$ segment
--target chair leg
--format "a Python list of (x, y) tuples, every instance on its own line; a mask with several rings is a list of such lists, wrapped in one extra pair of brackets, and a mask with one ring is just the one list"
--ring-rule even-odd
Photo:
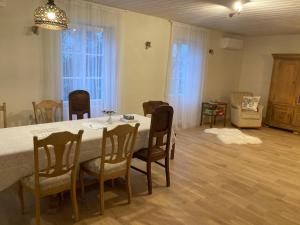
[(99, 199), (100, 203), (99, 201), (100, 205), (99, 203), (100, 207), (100, 215), (103, 215), (104, 211), (104, 181), (102, 180), (100, 180), (100, 194)]
[(173, 160), (174, 160), (175, 152), (175, 143), (173, 143), (171, 151), (171, 157), (169, 157)]
[(73, 182), (72, 180), (72, 185), (70, 193), (71, 197), (70, 195), (71, 199), (74, 213), (74, 220), (77, 221), (79, 220), (79, 213), (77, 201), (76, 188), (76, 180)]
[(61, 206), (63, 201), (64, 201), (64, 192), (61, 192), (58, 196), (58, 206)]
[(115, 179), (113, 179), (112, 178), (111, 183), (112, 188), (114, 188), (115, 184)]
[(151, 162), (147, 162), (147, 174), (148, 188), (148, 194), (151, 195), (152, 193), (152, 183), (151, 168)]
[(166, 183), (167, 187), (170, 187), (170, 179), (169, 164), (169, 158), (167, 155), (165, 158), (165, 169), (166, 179)]
[(20, 180), (18, 186), (19, 184), (19, 192), (18, 190), (19, 194), (19, 196), (21, 207), (21, 211), (23, 215), (25, 211), (24, 209), (25, 209), (24, 205), (24, 201), (23, 188), (21, 181)]
[(81, 196), (83, 199), (85, 195), (85, 191), (84, 176), (84, 172), (81, 168), (79, 172), (79, 177), (81, 189)]
[(128, 171), (126, 178), (127, 188), (128, 200), (128, 204), (132, 203), (131, 202), (132, 196), (131, 181), (131, 178), (130, 171)]
[(35, 194), (35, 215), (36, 225), (40, 225), (40, 196), (37, 194)]

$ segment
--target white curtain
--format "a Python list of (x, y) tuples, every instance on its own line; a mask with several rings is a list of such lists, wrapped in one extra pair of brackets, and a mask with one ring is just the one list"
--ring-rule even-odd
[(47, 89), (47, 96), (57, 99), (64, 99), (64, 109), (65, 119), (68, 119), (68, 95), (71, 91), (80, 89), (86, 90), (90, 93), (91, 101), (91, 111), (92, 117), (100, 116), (103, 110), (117, 110), (117, 90), (118, 58), (120, 27), (120, 19), (121, 15), (119, 11), (104, 7), (97, 4), (79, 0), (57, 0), (56, 4), (66, 11), (69, 21), (69, 29), (61, 32), (50, 31), (44, 32), (44, 39), (52, 47), (47, 49), (45, 64), (46, 80), (49, 85)]
[(166, 95), (168, 102), (174, 107), (174, 127), (179, 128), (189, 128), (199, 126), (200, 118), (202, 94), (204, 74), (205, 73), (207, 46), (207, 40), (208, 32), (200, 28), (175, 22), (172, 25), (172, 29), (170, 51), (168, 70), (167, 91)]

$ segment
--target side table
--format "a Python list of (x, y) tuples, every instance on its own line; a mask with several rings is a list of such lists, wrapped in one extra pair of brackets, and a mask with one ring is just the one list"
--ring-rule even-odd
[(226, 127), (227, 106), (228, 104), (224, 102), (220, 102), (216, 101), (217, 102), (208, 101), (210, 102), (204, 102), (202, 103), (201, 116), (201, 122), (200, 124), (202, 127), (204, 115), (205, 116), (210, 117), (210, 127), (212, 128), (216, 123), (216, 118), (218, 117), (222, 117), (223, 119), (224, 127)]

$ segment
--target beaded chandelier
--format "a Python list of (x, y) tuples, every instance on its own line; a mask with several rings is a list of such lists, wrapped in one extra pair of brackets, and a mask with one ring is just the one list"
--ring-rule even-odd
[(43, 6), (38, 7), (34, 12), (34, 21), (36, 26), (47, 29), (54, 30), (63, 30), (68, 28), (68, 22), (66, 14), (63, 10), (59, 8), (55, 5), (54, 0), (48, 0), (48, 3)]

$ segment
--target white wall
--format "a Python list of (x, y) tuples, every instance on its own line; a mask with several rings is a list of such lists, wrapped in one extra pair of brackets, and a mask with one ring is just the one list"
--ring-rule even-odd
[[(123, 16), (123, 58), (121, 75), (122, 75), (120, 95), (121, 113), (142, 113), (142, 102), (152, 100), (160, 100), (164, 99), (166, 82), (167, 67), (169, 46), (170, 32), (171, 24), (166, 20), (141, 14), (130, 12), (126, 12)], [(151, 41), (152, 47), (147, 50), (145, 48), (145, 41)]]
[(300, 35), (282, 35), (280, 36), (249, 37), (244, 39), (245, 41), (245, 47), (243, 56), (242, 69), (239, 84), (239, 90), (252, 91), (256, 95), (262, 96), (262, 103), (266, 106), (267, 104), (272, 73), (273, 61), (272, 54), (277, 53), (300, 53)]
[(32, 35), (28, 32), (29, 28), (32, 24), (33, 10), (34, 6), (33, 1), (28, 1), (8, 0), (8, 6), (4, 8), (0, 8), (0, 91), (0, 102), (6, 101), (7, 105), (9, 121), (10, 125), (18, 125), (26, 123), (25, 121), (28, 121), (28, 115), (32, 107), (31, 102), (35, 100), (37, 96), (41, 96), (43, 87), (42, 85), (42, 63), (41, 42), (40, 38)]
[[(205, 77), (204, 90), (203, 96), (204, 100), (220, 100), (228, 102), (230, 97), (231, 92), (238, 89), (240, 73), (241, 73), (241, 67), (243, 52), (242, 50), (229, 50), (220, 48), (220, 42), (223, 37), (229, 37), (232, 35), (217, 31), (211, 31), (209, 39), (209, 48), (214, 50), (214, 55), (208, 55), (208, 63), (207, 72)], [(242, 37), (235, 37), (238, 38)]]
[[(8, 6), (0, 9), (0, 102), (7, 102), (9, 126), (14, 126), (28, 124), (30, 115), (32, 115), (32, 101), (40, 101), (43, 97), (45, 88), (43, 78), (43, 59), (42, 55), (43, 48), (41, 35), (37, 36), (32, 34), (29, 30), (33, 23), (33, 11), (38, 5), (38, 0), (23, 1), (17, 0), (8, 0)], [(149, 100), (155, 100), (164, 99), (166, 82), (166, 76), (169, 46), (170, 36), (170, 22), (167, 20), (128, 11), (124, 13), (122, 21), (123, 28), (122, 37), (123, 50), (121, 54), (122, 61), (121, 66), (121, 75), (119, 82), (121, 113), (142, 113), (142, 102)], [(209, 41), (210, 48), (215, 49), (215, 54), (208, 57), (208, 64), (204, 87), (204, 99), (216, 99), (227, 100), (231, 91), (235, 89), (238, 75), (241, 57), (241, 52), (223, 50), (219, 48), (220, 39), (225, 35), (221, 32), (211, 31)], [(144, 44), (147, 40), (152, 42), (152, 48), (145, 50)]]

